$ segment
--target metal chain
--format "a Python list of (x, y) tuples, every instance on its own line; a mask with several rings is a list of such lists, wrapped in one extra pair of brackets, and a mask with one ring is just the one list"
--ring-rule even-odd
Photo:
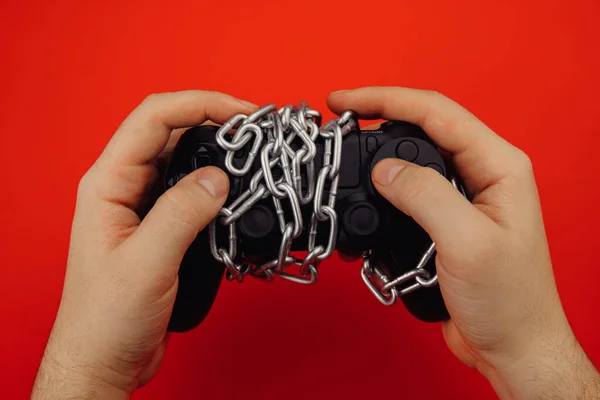
[[(331, 255), (335, 249), (338, 229), (338, 220), (335, 208), (341, 158), (342, 137), (358, 126), (356, 115), (349, 111), (320, 128), (322, 118), (319, 112), (311, 109), (305, 101), (298, 106), (290, 105), (276, 110), (275, 105), (267, 105), (250, 115), (239, 114), (232, 117), (217, 131), (216, 138), (218, 145), (226, 151), (225, 168), (234, 176), (242, 177), (248, 174), (255, 160), (259, 158), (261, 167), (251, 178), (249, 188), (230, 204), (222, 209), (218, 218), (212, 221), (209, 227), (209, 239), (212, 256), (227, 266), (227, 279), (242, 282), (247, 274), (270, 282), (277, 275), (285, 279), (302, 284), (312, 284), (318, 279), (318, 264)], [(236, 264), (238, 241), (236, 230), (236, 221), (259, 201), (270, 196), (273, 202), (282, 237), (277, 258), (260, 265)], [(301, 235), (304, 227), (301, 206), (312, 202), (314, 206), (310, 220), (308, 243), (308, 254), (301, 260), (290, 255), (292, 241)], [(253, 140), (243, 166), (239, 169), (232, 163), (236, 153)], [(323, 139), (325, 148), (321, 170), (316, 174), (314, 162), (317, 154), (316, 141)], [(228, 246), (220, 246), (217, 242), (217, 220), (228, 229)], [(319, 224), (325, 225), (329, 221), (329, 234), (327, 243), (317, 245), (316, 240)], [(293, 218), (287, 222), (281, 202), (287, 202)], [(281, 169), (281, 178), (275, 180), (273, 172)], [(296, 274), (289, 272), (291, 265), (299, 268)], [(306, 177), (306, 189), (302, 190), (302, 177)], [(323, 199), (325, 190), (329, 191), (328, 199)]]
[[(382, 304), (389, 306), (394, 305), (401, 296), (411, 293), (423, 287), (432, 287), (438, 284), (438, 279), (437, 274), (432, 275), (425, 267), (436, 252), (435, 243), (431, 241), (421, 256), (416, 266), (407, 272), (395, 278), (392, 278), (386, 274), (378, 267), (371, 251), (368, 251), (363, 254), (363, 265), (361, 271), (361, 275), (364, 282), (369, 289)], [(458, 182), (455, 177), (451, 177), (450, 181), (455, 188), (460, 191), (462, 195), (466, 197), (465, 189)], [(410, 280), (414, 280), (413, 284), (407, 284)]]
[[(247, 274), (270, 282), (277, 276), (301, 284), (312, 284), (318, 279), (318, 265), (335, 251), (338, 228), (338, 218), (335, 207), (340, 168), (343, 137), (359, 125), (356, 116), (351, 110), (321, 126), (321, 116), (319, 112), (311, 109), (306, 102), (301, 102), (298, 107), (289, 105), (276, 110), (276, 105), (266, 105), (251, 115), (239, 114), (232, 117), (217, 131), (216, 138), (218, 145), (226, 151), (225, 169), (233, 175), (240, 177), (247, 175), (258, 156), (261, 168), (251, 177), (249, 188), (230, 204), (222, 209), (219, 215), (209, 226), (209, 240), (212, 257), (227, 266), (227, 279), (242, 282)], [(236, 221), (259, 201), (270, 196), (273, 202), (282, 238), (277, 257), (260, 265), (236, 263), (238, 240), (236, 230)], [(435, 243), (431, 242), (414, 268), (396, 278), (390, 277), (379, 268), (370, 250), (364, 253), (361, 274), (363, 281), (380, 302), (386, 305), (394, 305), (400, 297), (421, 288), (435, 286), (438, 281), (437, 274), (431, 274), (425, 267), (436, 252)], [(313, 201), (308, 238), (308, 253), (302, 260), (289, 255), (293, 240), (300, 236), (304, 228), (301, 207)], [(315, 170), (316, 140), (324, 140), (323, 166), (317, 174)], [(233, 161), (235, 154), (252, 141), (250, 149), (242, 168), (235, 167)], [(217, 245), (217, 220), (223, 226), (228, 228), (228, 242), (226, 246)], [(329, 224), (328, 243), (320, 244), (315, 243), (319, 226)], [(292, 219), (287, 222), (282, 205), (283, 201), (288, 202), (292, 213)], [(450, 178), (454, 187), (466, 196), (464, 189), (455, 178)], [(273, 171), (281, 170), (281, 177), (275, 180)], [(306, 177), (306, 190), (302, 191), (302, 177)], [(299, 267), (296, 274), (290, 272), (290, 266)], [(329, 193), (327, 199), (323, 199), (326, 189)]]

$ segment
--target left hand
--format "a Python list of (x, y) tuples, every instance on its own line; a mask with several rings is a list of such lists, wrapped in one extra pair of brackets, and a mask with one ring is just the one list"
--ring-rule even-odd
[(165, 351), (167, 327), (178, 287), (178, 269), (185, 252), (196, 236), (217, 214), (227, 197), (229, 183), (225, 173), (214, 167), (199, 169), (186, 177), (160, 197), (142, 222), (136, 212), (158, 175), (157, 160), (167, 157), (183, 128), (203, 124), (207, 119), (221, 124), (236, 113), (250, 113), (256, 110), (256, 106), (221, 93), (196, 91), (150, 95), (123, 123), (98, 160), (82, 178), (79, 186), (63, 294), (58, 313), (33, 390), (32, 398), (127, 398), (138, 387), (148, 382), (156, 373)]

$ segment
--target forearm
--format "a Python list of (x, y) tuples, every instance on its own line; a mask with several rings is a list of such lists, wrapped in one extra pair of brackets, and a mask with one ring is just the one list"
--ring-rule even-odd
[(499, 396), (502, 400), (557, 399), (573, 399), (590, 400), (600, 398), (600, 375), (579, 344), (574, 336), (570, 335), (565, 340), (553, 345), (544, 344), (514, 365), (503, 370), (499, 370), (488, 373), (488, 378)]

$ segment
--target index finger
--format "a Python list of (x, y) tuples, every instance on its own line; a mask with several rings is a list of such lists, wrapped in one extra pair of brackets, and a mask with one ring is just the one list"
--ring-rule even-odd
[(524, 154), (499, 136), (463, 107), (439, 93), (421, 90), (397, 87), (369, 87), (352, 90), (331, 93), (328, 99), (328, 105), (336, 114), (348, 110), (354, 110), (362, 117), (368, 119), (381, 118), (389, 120), (403, 120), (420, 126), (438, 146), (451, 153), (455, 164), (470, 191), (477, 194), (506, 177), (517, 172), (522, 165), (520, 159)]
[(175, 129), (198, 125), (209, 119), (218, 123), (222, 123), (236, 113), (247, 113), (255, 111), (257, 106), (222, 93), (211, 91), (190, 90), (177, 92), (154, 94), (147, 97), (123, 122), (107, 146), (102, 156), (106, 161), (114, 165), (142, 165), (148, 163), (161, 153), (167, 144), (171, 133)]
[(108, 201), (112, 205), (122, 205), (131, 210), (137, 209), (155, 180), (157, 173), (154, 160), (165, 150), (172, 135), (181, 133), (178, 128), (197, 126), (208, 120), (221, 123), (237, 113), (252, 113), (259, 107), (252, 104), (218, 92), (200, 91), (191, 90), (178, 92), (155, 94), (148, 97), (128, 116), (115, 133), (103, 152), (89, 172), (82, 191), (87, 197), (96, 200)]

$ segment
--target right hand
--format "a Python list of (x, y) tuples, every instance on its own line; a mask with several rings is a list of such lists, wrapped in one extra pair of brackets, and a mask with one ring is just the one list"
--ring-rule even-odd
[(598, 374), (575, 339), (562, 308), (554, 279), (538, 194), (530, 160), (526, 154), (502, 139), (464, 108), (438, 93), (402, 88), (371, 87), (332, 93), (328, 100), (329, 107), (337, 114), (349, 109), (355, 111), (363, 118), (381, 118), (389, 120), (402, 120), (420, 125), (441, 148), (449, 152), (472, 200), (472, 205), (441, 175), (434, 170), (396, 159), (387, 159), (378, 163), (371, 174), (377, 190), (400, 210), (414, 218), (430, 235), (437, 248), (436, 264), (440, 287), (451, 319), (443, 324), (443, 334), (450, 350), (465, 364), (478, 370), (489, 379), (501, 398), (574, 398), (600, 392)]

